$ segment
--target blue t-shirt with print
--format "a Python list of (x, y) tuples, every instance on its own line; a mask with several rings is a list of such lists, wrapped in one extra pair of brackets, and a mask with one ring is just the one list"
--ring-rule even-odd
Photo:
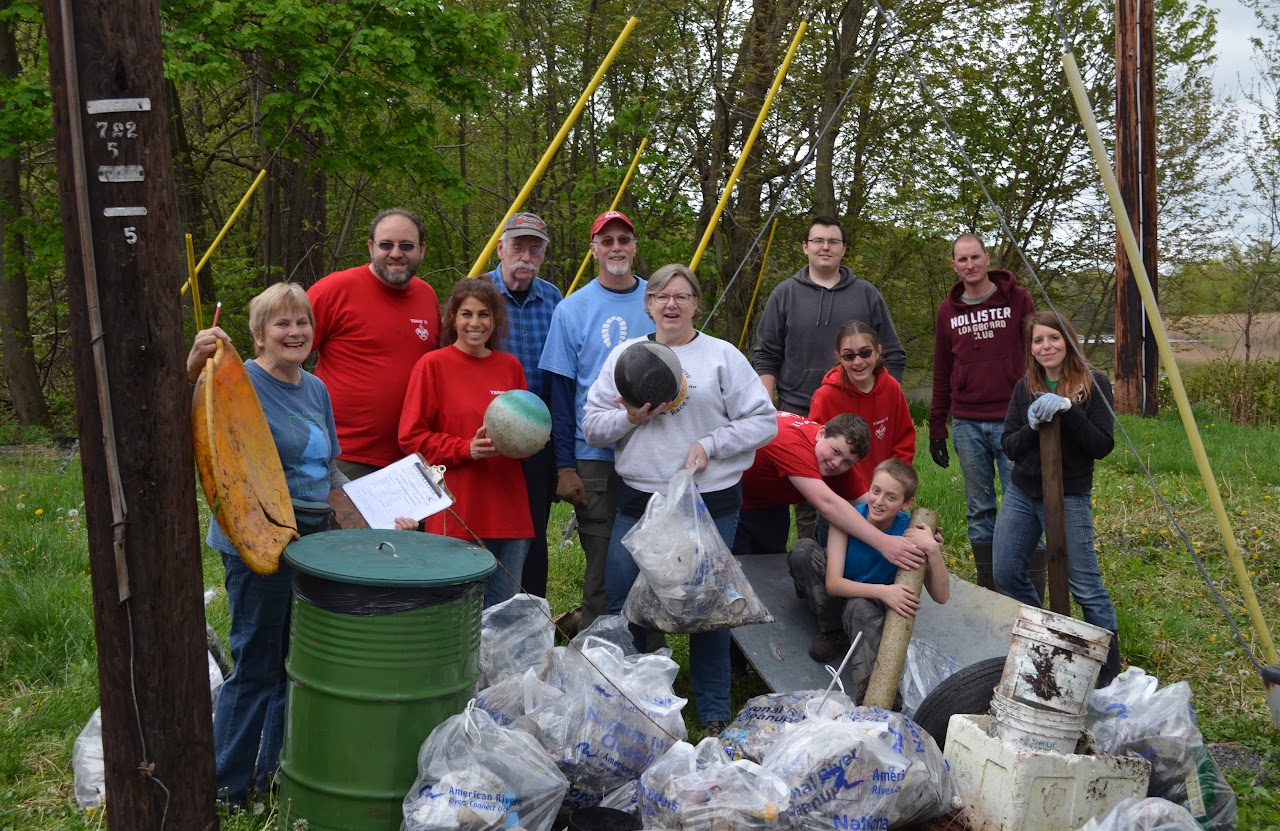
[(595, 279), (556, 305), (547, 339), (539, 363), (540, 369), (575, 380), (575, 457), (579, 459), (613, 461), (613, 448), (594, 448), (586, 444), (582, 428), (582, 419), (588, 391), (614, 346), (625, 341), (646, 336), (656, 331), (655, 323), (647, 314), (645, 308), (646, 281), (637, 277), (635, 286), (624, 293), (604, 289)]

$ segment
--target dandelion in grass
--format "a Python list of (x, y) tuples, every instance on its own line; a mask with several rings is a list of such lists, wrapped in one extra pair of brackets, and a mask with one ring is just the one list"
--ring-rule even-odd
[(41, 516), (45, 513), (43, 508), (38, 508), (35, 512), (36, 517), (37, 516)]
[(79, 515), (79, 511), (75, 508), (67, 510), (67, 515), (68, 519), (73, 520), (77, 519)]
[(24, 503), (20, 502), (16, 503), (16, 508), (18, 511), (22, 511), (25, 507)]

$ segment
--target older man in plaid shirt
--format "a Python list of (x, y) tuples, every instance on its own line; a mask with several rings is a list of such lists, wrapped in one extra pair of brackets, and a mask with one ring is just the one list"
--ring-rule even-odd
[[(550, 408), (550, 385), (545, 373), (538, 366), (556, 305), (562, 300), (562, 293), (553, 284), (536, 276), (547, 254), (549, 235), (545, 222), (535, 214), (522, 212), (512, 215), (504, 226), (497, 248), (500, 266), (488, 274), (506, 299), (509, 322), (509, 335), (505, 349), (518, 358), (524, 370), (528, 389), (538, 395)], [(534, 525), (534, 535), (524, 565), (522, 584), (527, 593), (545, 596), (548, 571), (546, 532), (549, 514), (555, 491), (555, 464), (553, 448), (550, 444), (523, 463), (530, 509)]]

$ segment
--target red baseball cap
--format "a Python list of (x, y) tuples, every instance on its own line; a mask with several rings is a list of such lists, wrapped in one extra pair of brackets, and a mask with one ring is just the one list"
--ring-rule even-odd
[(622, 213), (616, 210), (608, 210), (598, 216), (591, 226), (590, 235), (593, 236), (599, 232), (608, 222), (616, 220), (623, 223), (635, 234), (635, 228), (631, 221)]

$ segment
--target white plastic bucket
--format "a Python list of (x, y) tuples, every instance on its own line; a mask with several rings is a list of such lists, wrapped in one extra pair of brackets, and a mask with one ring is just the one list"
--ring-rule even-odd
[(1028, 705), (1006, 697), (997, 691), (993, 696), (990, 712), (991, 716), (988, 732), (994, 738), (1017, 745), (1028, 750), (1064, 754), (1074, 753), (1084, 729), (1084, 715), (1071, 715)]
[(1006, 698), (1032, 707), (1072, 716), (1084, 716), (1089, 691), (1093, 689), (1100, 669), (1105, 660), (1112, 635), (1107, 629), (1040, 609), (1024, 607), (1012, 630), (1012, 640), (1003, 675), (997, 692)]

